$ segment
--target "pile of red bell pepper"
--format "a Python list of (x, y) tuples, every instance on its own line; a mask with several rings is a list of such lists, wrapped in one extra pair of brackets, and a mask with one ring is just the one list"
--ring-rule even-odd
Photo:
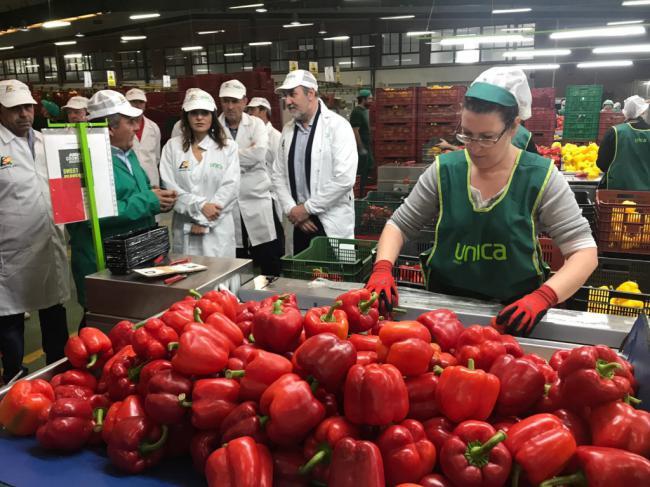
[(650, 485), (650, 413), (634, 408), (636, 383), (631, 365), (606, 346), (591, 346), (556, 352), (550, 361), (524, 352), (515, 338), (475, 324), (466, 328), (450, 310), (433, 310), (412, 321), (380, 321), (376, 296), (365, 290), (352, 290), (338, 297), (330, 306), (313, 308), (302, 314), (295, 295), (278, 295), (260, 302), (241, 303), (227, 290), (190, 295), (154, 319), (139, 323), (121, 322), (107, 335), (95, 328), (84, 328), (78, 337), (71, 338), (65, 350), (73, 368), (50, 380), (24, 380), (16, 383), (0, 403), (0, 424), (12, 435), (35, 435), (43, 449), (74, 451), (92, 445), (105, 444), (110, 461), (121, 471), (136, 474), (177, 456), (190, 455), (196, 468), (204, 473), (210, 486), (254, 487), (327, 485), (333, 487), (472, 487), (580, 485), (613, 487)]

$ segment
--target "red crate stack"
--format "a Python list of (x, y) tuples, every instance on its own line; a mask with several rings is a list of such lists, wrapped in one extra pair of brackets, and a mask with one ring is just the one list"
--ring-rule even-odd
[(555, 109), (555, 88), (531, 88), (532, 100), (532, 107), (537, 108), (544, 108)]
[(531, 130), (529, 129), (532, 135), (532, 138), (536, 145), (549, 147), (553, 144), (554, 140), (555, 131), (554, 129), (546, 130)]
[(549, 108), (532, 107), (532, 114), (531, 118), (525, 121), (524, 124), (529, 131), (555, 131), (556, 119), (555, 109)]
[(600, 143), (606, 131), (611, 127), (625, 122), (625, 117), (622, 113), (618, 112), (601, 112), (600, 115), (599, 127), (599, 131), (597, 139), (597, 142)]
[(553, 144), (556, 126), (555, 97), (555, 88), (531, 88), (532, 100), (532, 116), (524, 122), (524, 126), (532, 133), (532, 138), (537, 145), (550, 147)]
[(374, 142), (375, 161), (377, 166), (389, 163), (399, 162), (414, 161), (416, 157), (415, 123), (417, 112), (417, 93), (416, 88), (407, 88), (405, 89), (380, 89), (376, 91), (372, 117), (374, 124), (373, 138)]
[(452, 143), (459, 126), (463, 100), (467, 89), (465, 86), (455, 85), (456, 86), (433, 87), (418, 87), (418, 112), (416, 133), (418, 161), (422, 163), (422, 147), (433, 139), (444, 139)]

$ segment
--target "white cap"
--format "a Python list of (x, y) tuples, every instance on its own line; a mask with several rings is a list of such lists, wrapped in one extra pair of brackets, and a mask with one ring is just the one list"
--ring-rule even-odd
[(86, 109), (87, 111), (89, 99), (82, 96), (73, 96), (68, 100), (67, 104), (62, 107), (64, 109)]
[(266, 98), (260, 97), (253, 97), (247, 106), (247, 108), (250, 107), (264, 107), (270, 112), (271, 110), (271, 106), (269, 102)]
[(525, 74), (521, 69), (513, 67), (493, 67), (480, 74), (473, 82), (483, 82), (498, 86), (508, 91), (514, 96), (517, 101), (519, 109), (519, 117), (524, 121), (530, 118), (532, 114), (531, 108), (532, 102), (532, 94)]
[(610, 99), (608, 99), (603, 102), (603, 106), (608, 105), (614, 106), (614, 102)]
[(292, 90), (297, 87), (300, 86), (313, 89), (318, 92), (318, 84), (316, 79), (311, 72), (304, 70), (295, 70), (288, 73), (282, 85), (274, 91), (278, 93), (285, 90)]
[(20, 105), (31, 104), (37, 104), (32, 95), (27, 85), (22, 82), (15, 79), (6, 80), (0, 81), (0, 104), (8, 108)]
[(216, 104), (214, 98), (207, 92), (198, 88), (189, 88), (186, 92), (182, 107), (185, 112), (189, 112), (195, 110), (205, 110), (211, 112), (217, 111)]
[(100, 119), (115, 114), (120, 114), (129, 117), (137, 117), (144, 113), (140, 109), (133, 107), (121, 93), (113, 90), (100, 90), (93, 95), (88, 102), (88, 120)]
[(146, 93), (142, 90), (137, 88), (133, 88), (126, 92), (125, 96), (128, 101), (140, 101), (147, 102)]
[(219, 98), (228, 98), (243, 99), (246, 95), (246, 87), (238, 80), (234, 79), (225, 82), (221, 84), (219, 92)]
[(637, 118), (641, 116), (647, 111), (650, 106), (643, 98), (637, 95), (632, 96), (627, 98), (624, 102), (624, 106), (622, 112), (626, 118), (631, 120)]

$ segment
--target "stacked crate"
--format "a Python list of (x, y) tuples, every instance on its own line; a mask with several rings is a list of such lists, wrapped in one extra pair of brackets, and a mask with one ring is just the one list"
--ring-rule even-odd
[(424, 155), (422, 150), (423, 146), (430, 146), (430, 142), (437, 143), (439, 139), (444, 139), (453, 144), (460, 121), (462, 105), (467, 88), (463, 86), (453, 86), (433, 87), (418, 87), (416, 143), (419, 162), (423, 162)]
[(600, 112), (603, 89), (603, 85), (571, 85), (567, 87), (563, 139), (566, 141), (576, 141), (580, 142), (589, 141), (595, 141), (598, 137), (600, 117)]
[(599, 130), (597, 140), (598, 143), (600, 143), (607, 130), (612, 126), (624, 123), (626, 117), (620, 112), (600, 112)]
[(532, 97), (532, 117), (523, 124), (532, 134), (533, 139), (537, 145), (550, 146), (553, 142), (556, 123), (555, 102), (555, 88), (536, 88), (531, 89)]
[(399, 162), (416, 161), (416, 137), (415, 126), (417, 110), (417, 93), (416, 88), (406, 88), (404, 89), (380, 89), (376, 91), (373, 117), (375, 124), (375, 130), (373, 136), (375, 160), (376, 166), (391, 163)]

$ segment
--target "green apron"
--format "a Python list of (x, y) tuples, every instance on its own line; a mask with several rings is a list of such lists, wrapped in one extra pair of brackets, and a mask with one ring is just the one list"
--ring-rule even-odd
[[(160, 205), (157, 196), (151, 191), (149, 181), (133, 150), (128, 156), (133, 172), (132, 176), (125, 164), (117, 157), (113, 156), (112, 160), (118, 209), (118, 216), (100, 219), (100, 224), (102, 239), (107, 237), (153, 226), (156, 224), (154, 216), (160, 212)], [(70, 236), (71, 258), (71, 265), (73, 276), (77, 290), (78, 302), (85, 308), (85, 289), (84, 282), (85, 276), (97, 272), (96, 260), (90, 224), (86, 221), (65, 225)]]
[(455, 151), (439, 157), (436, 166), (438, 178), (439, 211), (434, 245), (428, 254), (423, 254), (423, 270), (427, 289), (431, 291), (482, 299), (494, 299), (508, 302), (532, 291), (543, 283), (548, 271), (542, 259), (535, 226), (534, 216), (553, 167), (553, 162), (522, 150), (504, 191), (489, 207), (480, 209), (475, 207), (471, 197), (470, 180), (471, 167), (469, 155), (466, 151)]
[(518, 129), (515, 135), (512, 139), (511, 143), (516, 147), (525, 151), (527, 148), (532, 136), (531, 132), (527, 130), (524, 126), (520, 124)]
[(607, 172), (607, 188), (612, 189), (642, 191), (650, 191), (650, 129), (637, 129), (626, 123), (614, 126), (616, 138), (614, 158)]

